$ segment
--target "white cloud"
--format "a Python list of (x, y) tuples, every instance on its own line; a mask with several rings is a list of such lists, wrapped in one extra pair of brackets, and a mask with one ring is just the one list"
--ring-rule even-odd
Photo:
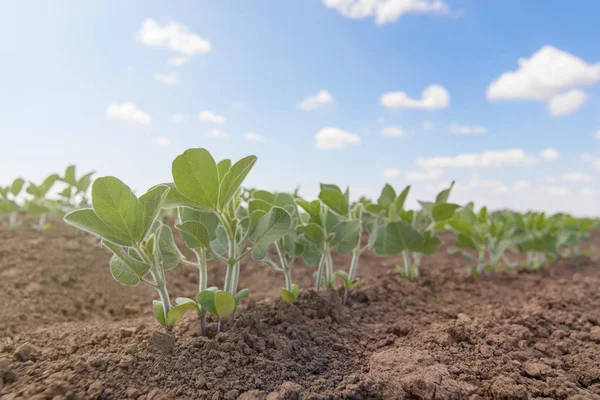
[(530, 185), (529, 181), (525, 180), (519, 180), (515, 182), (514, 182), (512, 186), (513, 190), (517, 192), (525, 191), (525, 190), (529, 189), (531, 185)]
[(436, 181), (440, 179), (444, 174), (442, 170), (432, 169), (421, 171), (411, 171), (407, 172), (407, 179), (411, 181)]
[(179, 113), (174, 113), (171, 118), (173, 122), (179, 123), (182, 122), (187, 121), (189, 117), (187, 114)]
[(600, 130), (599, 130), (595, 132), (594, 136), (596, 139), (600, 139)]
[(515, 71), (503, 73), (498, 79), (491, 83), (487, 90), (487, 99), (540, 100), (546, 100), (573, 87), (592, 85), (600, 80), (600, 63), (592, 65), (587, 63), (581, 59), (551, 46), (544, 46), (529, 58), (522, 58), (518, 60), (519, 68)]
[(384, 169), (383, 174), (384, 177), (390, 179), (396, 178), (400, 176), (400, 174), (401, 174), (399, 170), (394, 168), (386, 168), (388, 169)]
[(491, 100), (527, 100), (548, 101), (548, 107), (551, 114), (557, 116), (570, 114), (575, 111), (585, 103), (587, 95), (580, 90), (570, 90), (573, 88), (592, 85), (600, 81), (600, 63), (590, 64), (573, 55), (550, 46), (544, 46), (529, 58), (522, 58), (518, 60), (519, 68), (515, 71), (506, 72), (490, 84), (487, 90), (487, 98)]
[(579, 192), (581, 193), (579, 194), (586, 196), (590, 196), (594, 194), (595, 194), (596, 191), (594, 189), (587, 187), (583, 187), (585, 188), (581, 188)]
[(540, 191), (543, 193), (553, 196), (557, 196), (562, 197), (567, 196), (572, 192), (569, 188), (561, 186), (546, 186), (544, 187), (540, 187)]
[(556, 116), (565, 116), (571, 114), (579, 109), (586, 102), (588, 97), (586, 93), (578, 89), (574, 89), (567, 92), (552, 97), (548, 102), (548, 108), (551, 115)]
[(152, 119), (147, 113), (140, 109), (134, 104), (130, 102), (125, 103), (117, 104), (117, 103), (109, 105), (105, 113), (108, 120), (116, 120), (124, 123), (135, 124), (146, 126), (150, 126)]
[(405, 134), (404, 130), (400, 127), (396, 126), (391, 126), (387, 127), (382, 128), (382, 134), (383, 136), (394, 137), (399, 137), (404, 135)]
[(388, 92), (381, 96), (381, 104), (387, 108), (392, 109), (422, 109), (435, 110), (447, 108), (450, 102), (450, 94), (443, 86), (437, 85), (430, 85), (422, 92), (420, 100), (411, 98), (404, 92)]
[(198, 118), (202, 121), (218, 124), (222, 124), (226, 122), (226, 121), (225, 117), (206, 110), (202, 110), (198, 115)]
[(304, 109), (302, 110), (308, 111), (313, 110), (322, 106), (332, 103), (334, 100), (333, 96), (326, 90), (320, 90), (316, 95), (306, 98), (299, 103), (299, 108)]
[(555, 161), (559, 159), (560, 158), (560, 154), (556, 149), (552, 148), (548, 148), (541, 151), (540, 150), (539, 156), (546, 161)]
[(212, 51), (212, 46), (210, 41), (201, 37), (197, 34), (190, 31), (188, 27), (182, 24), (176, 22), (172, 22), (162, 25), (150, 18), (145, 20), (136, 35), (136, 39), (141, 43), (150, 47), (160, 47), (167, 48), (172, 51), (180, 53), (186, 56), (192, 56), (198, 53), (206, 53)]
[(582, 172), (570, 172), (560, 175), (559, 180), (566, 182), (573, 183), (583, 183), (593, 181), (594, 178), (590, 175)]
[(595, 157), (588, 153), (583, 153), (581, 156), (581, 160), (585, 162), (590, 163), (599, 173), (600, 171), (600, 157)]
[(245, 140), (250, 141), (260, 142), (264, 142), (266, 141), (265, 137), (255, 132), (245, 132), (244, 135)]
[(345, 17), (353, 19), (363, 19), (369, 17), (374, 17), (377, 25), (382, 25), (388, 23), (395, 22), (400, 17), (405, 14), (423, 14), (427, 13), (446, 14), (451, 10), (448, 4), (441, 0), (324, 0), (324, 4), (329, 8), (335, 9)]
[(169, 138), (163, 136), (155, 139), (155, 143), (161, 146), (168, 146), (171, 142)]
[(168, 60), (168, 65), (175, 66), (181, 66), (186, 64), (190, 62), (190, 58), (188, 57), (174, 57)]
[(465, 153), (454, 156), (442, 156), (427, 158), (421, 158), (417, 159), (417, 165), (423, 168), (428, 169), (457, 168), (497, 168), (507, 165), (531, 165), (537, 162), (534, 157), (526, 153), (521, 149), (517, 148), (498, 151), (486, 151), (479, 153)]
[(430, 130), (434, 128), (434, 123), (431, 121), (423, 121), (422, 125), (422, 129), (425, 130)]
[(176, 72), (171, 72), (166, 74), (160, 73), (156, 73), (153, 75), (154, 79), (164, 84), (169, 85), (179, 85), (180, 83), (179, 79)]
[(450, 125), (449, 130), (451, 133), (463, 135), (478, 134), (487, 134), (487, 128), (483, 126), (478, 125), (468, 126), (462, 126), (455, 122)]
[(209, 136), (214, 138), (225, 139), (230, 139), (231, 137), (231, 135), (227, 132), (221, 129), (217, 128), (212, 128), (208, 133)]
[(345, 147), (348, 145), (358, 145), (361, 141), (359, 136), (335, 127), (327, 127), (318, 131), (315, 137), (315, 142), (316, 148), (321, 150), (340, 149)]

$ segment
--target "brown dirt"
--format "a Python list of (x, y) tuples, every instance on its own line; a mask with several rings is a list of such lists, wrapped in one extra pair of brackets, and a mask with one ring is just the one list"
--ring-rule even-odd
[[(364, 279), (348, 307), (341, 307), (339, 292), (306, 292), (294, 306), (276, 299), (283, 276), (251, 261), (243, 265), (241, 287), (250, 287), (252, 300), (239, 311), (234, 330), (215, 335), (215, 321), (210, 324), (211, 338), (199, 337), (196, 318), (191, 315), (176, 328), (174, 336), (163, 334), (152, 318), (148, 304), (156, 296), (151, 289), (124, 287), (112, 280), (107, 265), (109, 255), (92, 237), (74, 232), (55, 220), (50, 230), (42, 234), (24, 227), (14, 235), (0, 228), (0, 398), (53, 399), (325, 399), (508, 399), (547, 398), (600, 399), (600, 258), (560, 261), (536, 273), (506, 272), (480, 282), (468, 277), (462, 259), (443, 250), (425, 260), (418, 283), (404, 281), (393, 269), (399, 258), (380, 258), (367, 253), (360, 262), (359, 273)], [(170, 292), (175, 296), (193, 296), (198, 282), (193, 268), (179, 267), (168, 274)], [(312, 286), (311, 269), (298, 265), (294, 271), (295, 281), (304, 288)], [(221, 279), (223, 268), (212, 263), (210, 276)], [(338, 266), (348, 265), (346, 257), (336, 257)], [(593, 242), (600, 245), (600, 234), (594, 234)]]

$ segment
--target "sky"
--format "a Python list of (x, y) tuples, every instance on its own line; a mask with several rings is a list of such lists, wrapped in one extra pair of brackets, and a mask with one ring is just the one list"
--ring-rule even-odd
[(410, 207), (418, 200), (429, 200), (454, 179), (457, 183), (451, 199), (459, 204), (471, 201), (494, 208), (534, 209), (600, 217), (600, 50), (598, 46), (600, 3), (596, 0), (564, 1), (528, 0), (479, 1), (475, 0), (260, 0), (96, 1), (5, 1), (0, 17), (0, 186), (19, 176), (35, 182), (74, 163), (80, 171), (117, 176), (139, 193), (153, 185), (171, 180), (171, 160), (190, 147), (205, 147), (218, 159), (258, 155), (258, 161), (246, 185), (269, 190), (291, 190), (300, 185), (303, 196), (315, 198), (320, 182), (349, 185), (354, 196), (376, 197), (386, 182), (399, 190), (411, 184)]

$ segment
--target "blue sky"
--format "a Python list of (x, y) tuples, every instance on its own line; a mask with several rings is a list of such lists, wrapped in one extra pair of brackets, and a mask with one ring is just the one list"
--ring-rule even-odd
[[(0, 133), (4, 149), (0, 162), (0, 185), (19, 175), (35, 181), (74, 162), (82, 170), (96, 170), (102, 175), (115, 175), (139, 191), (170, 178), (171, 159), (188, 147), (206, 147), (218, 158), (237, 158), (253, 153), (260, 159), (248, 182), (251, 186), (290, 190), (300, 183), (306, 196), (315, 196), (320, 181), (352, 185), (356, 194), (374, 195), (386, 181), (399, 188), (411, 183), (414, 189), (413, 201), (427, 198), (452, 179), (459, 181), (455, 201), (475, 200), (496, 207), (533, 208), (598, 215), (600, 154), (595, 133), (600, 131), (600, 52), (598, 47), (600, 3), (594, 0), (580, 0), (576, 6), (564, 1), (376, 0), (374, 8), (360, 8), (363, 0), (215, 1), (88, 1), (16, 1), (4, 4), (0, 19), (0, 77)], [(422, 91), (433, 85), (440, 86), (450, 96), (435, 107), (419, 101)], [(325, 90), (332, 100), (310, 110), (301, 109), (300, 102)], [(127, 123), (127, 112), (118, 107), (131, 103), (152, 121)], [(223, 124), (199, 120), (201, 110), (226, 119)], [(338, 149), (318, 149), (314, 138), (321, 130), (325, 140)], [(168, 65), (173, 58), (190, 58), (185, 65)], [(265, 141), (248, 141), (243, 136), (251, 131)], [(169, 85), (155, 78), (158, 73), (179, 83)], [(519, 70), (518, 59), (531, 59), (530, 67)], [(191, 36), (205, 43), (195, 47), (184, 41)], [(111, 104), (118, 108), (116, 117), (106, 117)], [(392, 93), (388, 107), (381, 102), (385, 93)], [(155, 24), (140, 37), (146, 20)], [(400, 136), (385, 136), (382, 132), (404, 133)], [(518, 76), (498, 80), (511, 71)], [(172, 120), (176, 113), (184, 116), (181, 122)], [(452, 129), (476, 133), (452, 134)]]

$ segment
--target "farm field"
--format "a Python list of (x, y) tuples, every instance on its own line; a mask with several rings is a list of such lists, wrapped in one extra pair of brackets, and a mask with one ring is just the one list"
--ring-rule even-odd
[[(480, 281), (467, 274), (462, 256), (445, 252), (456, 236), (442, 233), (443, 249), (423, 260), (420, 278), (414, 282), (403, 279), (393, 267), (402, 261), (400, 255), (381, 258), (369, 252), (362, 256), (359, 271), (362, 283), (352, 294), (347, 308), (342, 305), (343, 290), (304, 291), (294, 305), (280, 299), (281, 274), (249, 258), (242, 261), (240, 284), (253, 290), (250, 300), (240, 306), (234, 329), (217, 334), (214, 320), (208, 324), (208, 337), (199, 336), (198, 319), (189, 313), (174, 329), (174, 336), (165, 333), (156, 323), (147, 302), (155, 292), (146, 287), (125, 288), (112, 278), (108, 268), (109, 252), (99, 247), (98, 239), (65, 226), (59, 218), (50, 218), (51, 228), (41, 233), (27, 224), (13, 232), (0, 229), (0, 338), (0, 396), (4, 399), (124, 398), (143, 399), (195, 398), (202, 399), (322, 399), (433, 398), (440, 399), (485, 398), (600, 398), (600, 283), (598, 254), (576, 260), (558, 260), (535, 272), (506, 271)], [(196, 269), (183, 266), (167, 273), (170, 290), (194, 298), (199, 283)], [(299, 265), (293, 269), (294, 280), (302, 289), (313, 286), (312, 269)], [(224, 265), (208, 262), (211, 283), (221, 287)], [(349, 257), (335, 255), (334, 264), (348, 265)], [(600, 245), (600, 234), (593, 232), (591, 242)], [(184, 249), (183, 240), (176, 238), (178, 245)]]

